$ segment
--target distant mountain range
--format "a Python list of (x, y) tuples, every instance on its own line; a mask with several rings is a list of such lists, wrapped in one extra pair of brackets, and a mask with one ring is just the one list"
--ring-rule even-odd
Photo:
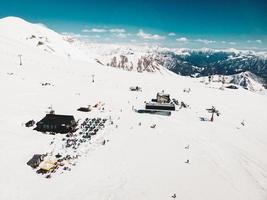
[(226, 50), (199, 49), (199, 50), (181, 49), (148, 48), (134, 47), (129, 48), (125, 47), (114, 47), (108, 51), (108, 48), (102, 47), (105, 49), (101, 56), (96, 56), (99, 63), (110, 66), (120, 68), (131, 71), (136, 71), (143, 72), (141, 71), (155, 72), (162, 66), (172, 71), (173, 72), (184, 76), (199, 77), (218, 74), (219, 75), (229, 75), (238, 74), (242, 72), (250, 72), (262, 78), (263, 82), (267, 84), (267, 53), (265, 52), (244, 51), (232, 49)]
[(70, 59), (84, 60), (92, 62), (96, 61), (100, 65), (108, 66), (129, 71), (146, 72), (164, 72), (171, 73), (170, 71), (183, 76), (199, 77), (213, 75), (235, 76), (232, 80), (247, 80), (248, 77), (251, 81), (240, 82), (233, 81), (237, 84), (247, 89), (251, 88), (246, 83), (256, 81), (266, 88), (267, 82), (267, 52), (259, 52), (231, 49), (223, 50), (201, 49), (194, 50), (190, 49), (173, 49), (158, 47), (153, 47), (129, 44), (98, 44), (84, 41), (72, 36), (66, 35), (61, 35), (39, 24), (32, 24), (16, 17), (8, 17), (0, 20), (1, 34), (1, 39), (7, 42), (14, 41), (18, 44), (22, 43), (34, 47), (39, 51), (43, 51)]
[(172, 71), (181, 75), (198, 77), (202, 76), (206, 76), (214, 74), (227, 75), (237, 74), (238, 73), (248, 71), (253, 73), (263, 78), (267, 82), (267, 53), (257, 53), (252, 51), (222, 50), (184, 50), (182, 54), (170, 51), (160, 52), (158, 55), (160, 62), (161, 60), (163, 65)]
[[(242, 72), (237, 74), (229, 75), (214, 75), (210, 76), (210, 78), (211, 82), (216, 83), (216, 82), (219, 83), (223, 84), (223, 87), (220, 87), (223, 89), (224, 87), (234, 89), (238, 89), (238, 87), (242, 87), (243, 88), (254, 92), (257, 91), (262, 91), (267, 88), (264, 80), (258, 76), (248, 71), (245, 72)], [(199, 82), (208, 83), (208, 80), (202, 80)]]

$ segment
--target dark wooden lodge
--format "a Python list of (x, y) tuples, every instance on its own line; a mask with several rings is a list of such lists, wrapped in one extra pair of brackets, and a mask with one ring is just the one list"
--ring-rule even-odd
[(77, 124), (73, 116), (69, 115), (61, 115), (51, 114), (47, 114), (43, 119), (36, 124), (37, 125), (35, 129), (36, 130), (42, 132), (46, 132), (63, 133), (67, 133), (75, 131)]

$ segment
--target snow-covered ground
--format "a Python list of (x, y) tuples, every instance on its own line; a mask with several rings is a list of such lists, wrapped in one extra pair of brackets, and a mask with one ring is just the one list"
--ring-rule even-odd
[[(220, 90), (218, 83), (204, 84), (198, 80), (179, 76), (163, 69), (154, 73), (145, 73), (130, 72), (100, 65), (69, 44), (59, 35), (42, 26), (29, 24), (17, 18), (0, 19), (0, 88), (1, 94), (0, 113), (0, 200), (58, 199), (73, 200), (136, 200), (173, 199), (172, 195), (176, 194), (176, 199), (197, 200), (267, 200), (267, 122), (267, 95), (254, 93), (243, 89), (233, 90), (228, 89)], [(26, 164), (33, 154), (59, 151), (62, 135), (50, 135), (41, 133), (25, 127), (24, 123), (31, 119), (38, 121), (45, 115), (51, 105), (57, 114), (73, 114), (76, 120), (95, 117), (111, 118), (114, 123), (93, 137), (91, 142), (82, 147), (81, 156), (71, 170), (53, 174), (49, 180), (38, 174)], [(142, 114), (135, 113), (132, 108), (144, 108), (144, 101), (148, 101), (163, 90), (179, 101), (183, 101), (191, 107), (178, 109), (169, 116)], [(51, 52), (40, 46), (28, 39), (33, 34), (39, 34), (48, 38), (49, 46), (56, 51)], [(104, 104), (104, 111), (95, 109), (87, 114), (76, 111), (79, 106), (93, 105), (100, 101)], [(222, 114), (215, 117), (214, 122), (200, 120), (200, 117), (211, 118), (206, 109), (215, 106)], [(129, 92), (129, 86), (142, 86), (142, 92)], [(22, 66), (19, 65), (19, 54), (22, 54)], [(186, 88), (192, 89), (189, 93), (182, 91)], [(42, 83), (52, 83), (43, 87)], [(150, 128), (152, 124), (156, 124), (156, 128)], [(91, 82), (94, 74), (95, 83)], [(104, 140), (109, 142), (102, 146)], [(51, 140), (57, 143), (51, 145)]]

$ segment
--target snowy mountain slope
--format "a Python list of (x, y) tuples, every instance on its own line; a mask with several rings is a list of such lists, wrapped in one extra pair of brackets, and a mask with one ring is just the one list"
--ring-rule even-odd
[[(261, 92), (265, 90), (266, 90), (266, 85), (264, 80), (256, 75), (252, 73), (247, 71), (248, 72), (243, 72), (236, 74), (226, 76), (218, 75), (214, 75), (210, 76), (211, 82), (213, 83), (217, 83), (218, 86), (222, 88), (234, 85), (238, 87), (236, 88), (240, 87), (253, 92)], [(209, 77), (203, 77), (197, 79), (201, 81), (199, 82), (205, 82), (203, 83), (208, 84), (209, 80)]]
[(33, 24), (26, 21), (20, 18), (14, 17), (8, 17), (0, 19), (0, 36), (2, 40), (12, 41), (15, 43), (19, 43), (33, 47), (37, 50), (44, 51), (48, 53), (59, 55), (64, 57), (82, 60), (88, 60), (83, 52), (82, 52), (77, 49), (72, 47), (67, 41), (65, 41), (63, 36), (44, 26), (40, 24)]
[[(125, 44), (118, 45), (108, 44), (98, 44), (90, 43), (76, 39), (74, 37), (70, 37), (73, 45), (85, 51), (92, 52), (93, 50), (95, 59), (100, 63), (118, 68), (122, 68), (127, 70), (142, 71), (147, 69), (148, 72), (155, 71), (155, 69), (164, 67), (180, 75), (198, 77), (206, 76), (214, 74), (227, 75), (232, 75), (247, 71), (251, 72), (264, 79), (265, 85), (267, 81), (267, 52), (257, 52), (253, 51), (230, 49), (220, 50), (206, 49), (208, 48), (198, 49), (173, 49), (158, 47), (153, 47), (141, 45)], [(126, 61), (125, 67), (123, 63)]]
[[(262, 78), (256, 75), (249, 71), (242, 72), (246, 67), (244, 69), (240, 69), (238, 60), (241, 58), (246, 61), (249, 59), (259, 59), (266, 60), (267, 54), (262, 52), (256, 53), (245, 51), (239, 51), (231, 49), (223, 51), (207, 49), (195, 50), (182, 49), (152, 48), (147, 46), (141, 47), (143, 46), (134, 45), (130, 46), (124, 45), (96, 44), (92, 44), (73, 39), (72, 42), (78, 47), (84, 51), (88, 51), (95, 58), (96, 62), (100, 64), (122, 69), (129, 71), (134, 71), (141, 72), (145, 71), (150, 72), (154, 72), (159, 70), (163, 71), (164, 68), (169, 69), (178, 74), (194, 76), (194, 77), (205, 76), (209, 74), (214, 74), (213, 78), (219, 80), (224, 74), (225, 82), (229, 84), (235, 84), (251, 91), (263, 91), (266, 87), (266, 81)], [(230, 70), (225, 67), (221, 69), (220, 62), (225, 62), (226, 59), (229, 63), (233, 62), (234, 67)], [(260, 69), (262, 64), (255, 61), (253, 64), (254, 68)], [(189, 65), (187, 61), (179, 61), (179, 59), (187, 59), (191, 60)], [(208, 65), (212, 65), (214, 69), (208, 70)], [(262, 77), (266, 76), (264, 71), (262, 76)], [(253, 71), (252, 67), (247, 69)], [(173, 57), (173, 54), (180, 57)], [(178, 64), (180, 68), (176, 70)]]
[(98, 63), (102, 65), (109, 66), (116, 68), (122, 69), (127, 71), (148, 72), (162, 72), (166, 71), (165, 66), (164, 67), (158, 58), (156, 49), (147, 46), (133, 45), (127, 45), (105, 44), (100, 44), (87, 42), (83, 40), (80, 40), (72, 36), (65, 36), (66, 40), (71, 42), (70, 43), (74, 46), (82, 51), (87, 53), (87, 55), (93, 59)]
[[(0, 88), (1, 92), (0, 109), (0, 155), (1, 161), (0, 200), (62, 199), (97, 199), (101, 200), (171, 199), (174, 193), (178, 199), (229, 200), (265, 200), (267, 196), (267, 160), (265, 154), (267, 147), (266, 123), (267, 115), (266, 95), (261, 95), (244, 90), (220, 90), (212, 87), (215, 83), (208, 85), (201, 84), (198, 80), (180, 76), (172, 73), (144, 73), (130, 72), (100, 65), (94, 61), (76, 60), (43, 51), (36, 51), (36, 47), (14, 40), (0, 34)], [(73, 114), (77, 120), (95, 117), (111, 118), (114, 123), (95, 136), (78, 151), (83, 152), (71, 170), (53, 174), (51, 179), (47, 179), (30, 168), (26, 163), (35, 153), (55, 153), (67, 150), (62, 147), (62, 135), (50, 135), (41, 133), (25, 127), (24, 123), (31, 119), (38, 121), (43, 117), (51, 105), (57, 114)], [(190, 108), (177, 109), (170, 117), (160, 115), (138, 114), (131, 108), (144, 108), (144, 101), (148, 101), (163, 89), (173, 97), (188, 104)], [(93, 105), (100, 101), (105, 103), (104, 110), (95, 109), (88, 113), (77, 112), (77, 108), (89, 104)], [(198, 117), (211, 118), (206, 109), (215, 106), (222, 114), (213, 121), (200, 121)], [(142, 86), (142, 92), (129, 92), (129, 86)], [(19, 66), (17, 54), (23, 50), (23, 65)], [(190, 93), (183, 92), (184, 88), (191, 88)], [(156, 123), (155, 129), (149, 127)], [(102, 146), (104, 140), (110, 140)], [(48, 81), (51, 85), (43, 86)], [(94, 74), (95, 82), (91, 82)], [(244, 126), (240, 123), (244, 121)]]
[(240, 86), (251, 91), (261, 91), (265, 90), (266, 85), (265, 84), (263, 80), (261, 78), (250, 72), (242, 72), (242, 73), (229, 76), (228, 75), (228, 79), (229, 83), (235, 84)]

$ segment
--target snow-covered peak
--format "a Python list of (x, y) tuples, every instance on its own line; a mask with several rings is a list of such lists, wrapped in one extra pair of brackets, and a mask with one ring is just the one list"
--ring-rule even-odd
[(261, 91), (265, 89), (264, 86), (264, 82), (261, 78), (254, 74), (248, 71), (229, 76), (229, 82), (240, 86), (251, 91)]
[(84, 53), (71, 45), (65, 40), (64, 40), (63, 36), (41, 24), (34, 24), (17, 17), (8, 17), (0, 19), (0, 37), (4, 40), (10, 42), (12, 41), (13, 43), (20, 44), (24, 46), (28, 46), (36, 48), (37, 51), (44, 51), (48, 53), (51, 53), (55, 55), (70, 58), (82, 60), (88, 60)]
[(20, 24), (24, 23), (28, 23), (28, 22), (21, 18), (13, 16), (7, 16), (9, 17), (5, 17), (0, 19), (0, 23), (12, 23), (19, 24), (22, 23)]
[(266, 86), (264, 80), (258, 76), (253, 73), (249, 72), (250, 71), (247, 71), (227, 76), (218, 75), (215, 75), (211, 76), (212, 82), (212, 83), (216, 83), (221, 82), (223, 83), (225, 87), (230, 87), (233, 85), (238, 86), (234, 88), (236, 88), (240, 87), (248, 90), (253, 92), (257, 92), (264, 91)]
[(7, 16), (9, 17), (5, 17), (0, 19), (0, 23), (6, 23), (19, 25), (20, 24), (30, 24), (30, 23), (23, 19), (15, 16)]
[(54, 38), (59, 38), (60, 36), (55, 32), (50, 29), (47, 28), (40, 24), (35, 24), (28, 22), (23, 19), (16, 17), (7, 17), (0, 19), (0, 32), (1, 36), (5, 36), (12, 39), (26, 39), (26, 37), (32, 37), (30, 36), (34, 35), (37, 37), (44, 37), (51, 36)]

